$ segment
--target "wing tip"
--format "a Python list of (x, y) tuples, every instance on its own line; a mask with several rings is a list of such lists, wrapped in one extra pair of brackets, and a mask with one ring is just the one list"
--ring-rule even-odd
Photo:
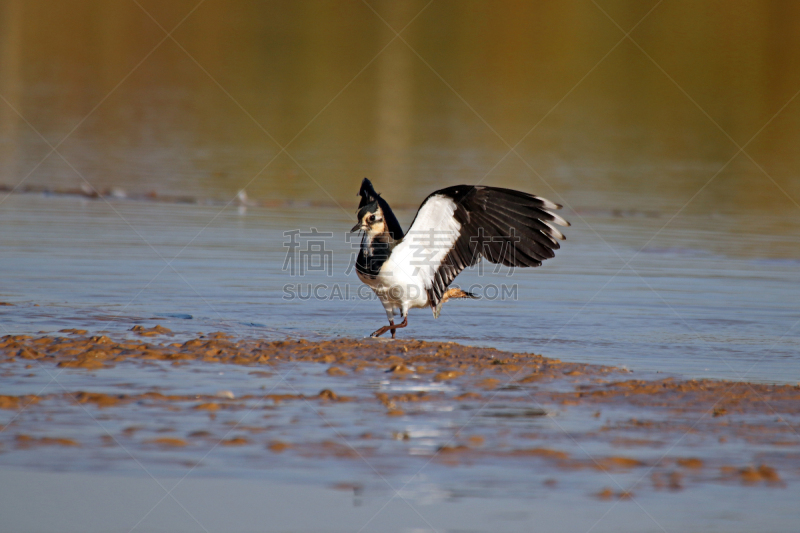
[[(537, 196), (533, 197), (542, 202), (542, 207), (546, 209), (560, 210), (563, 209), (563, 205), (549, 200), (543, 197)], [(555, 214), (551, 213), (555, 217), (559, 219), (564, 222), (563, 226), (572, 226), (569, 222)]]
[[(536, 199), (542, 202), (542, 207), (545, 209), (559, 210), (563, 209), (563, 205), (551, 201), (543, 197), (535, 196)], [(563, 227), (570, 227), (572, 224), (558, 214), (548, 212), (553, 217), (553, 221)]]
[(559, 215), (551, 212), (546, 212), (552, 217), (552, 221), (560, 226), (565, 227), (570, 227), (571, 223)]
[(551, 201), (546, 198), (540, 196), (530, 195), (535, 199), (542, 203), (542, 207), (546, 209), (553, 209), (557, 210), (562, 209), (562, 205)]

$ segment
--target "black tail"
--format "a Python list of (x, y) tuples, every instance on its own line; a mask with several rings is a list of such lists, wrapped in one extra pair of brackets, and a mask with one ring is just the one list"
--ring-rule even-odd
[(388, 231), (394, 240), (399, 240), (403, 238), (404, 233), (400, 225), (387, 202), (381, 198), (379, 194), (374, 189), (370, 181), (365, 177), (362, 182), (359, 194), (361, 198), (359, 205), (359, 209), (372, 202), (377, 201), (384, 215), (384, 219), (387, 225)]

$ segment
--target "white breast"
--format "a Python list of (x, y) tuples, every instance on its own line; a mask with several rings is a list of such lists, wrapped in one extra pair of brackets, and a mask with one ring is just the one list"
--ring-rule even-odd
[(454, 216), (456, 205), (451, 198), (437, 195), (428, 199), (420, 209), (413, 224), (402, 241), (394, 249), (391, 255), (381, 270), (381, 278), (397, 292), (403, 293), (409, 302), (409, 307), (423, 307), (428, 305), (427, 290), (432, 287), (435, 273), (460, 235), (461, 226)]
[(441, 195), (437, 195), (429, 198), (420, 209), (411, 227), (401, 242), (394, 247), (390, 256), (384, 263), (377, 278), (368, 278), (359, 274), (359, 278), (376, 292), (381, 301), (404, 310), (429, 306), (427, 291), (432, 287), (435, 273), (460, 235), (461, 226), (455, 218), (456, 204), (452, 199)]

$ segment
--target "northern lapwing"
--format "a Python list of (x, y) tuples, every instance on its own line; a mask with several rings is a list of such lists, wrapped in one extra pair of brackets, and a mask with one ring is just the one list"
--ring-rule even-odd
[[(546, 259), (552, 258), (564, 236), (554, 225), (569, 226), (568, 222), (553, 212), (561, 206), (543, 198), (515, 190), (483, 186), (457, 185), (433, 192), (422, 203), (407, 233), (403, 231), (387, 202), (376, 192), (368, 179), (364, 177), (359, 193), (361, 198), (357, 214), (358, 223), (350, 230), (363, 232), (355, 266), (358, 277), (374, 291), (384, 307), (390, 324), (370, 334), (375, 338), (389, 331), (395, 338), (395, 329), (407, 327), (409, 309), (431, 307), (437, 319), (443, 303), (452, 298), (475, 298), (473, 294), (449, 285), (462, 270), (479, 262), (483, 256), (492, 263), (513, 267), (538, 267)], [(394, 324), (395, 313), (402, 317), (402, 323)]]

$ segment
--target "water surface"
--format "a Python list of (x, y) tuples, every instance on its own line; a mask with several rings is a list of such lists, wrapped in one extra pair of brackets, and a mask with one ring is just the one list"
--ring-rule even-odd
[[(185, 333), (221, 330), (239, 336), (330, 338), (335, 336), (364, 337), (386, 321), (382, 308), (351, 271), (354, 251), (346, 235), (352, 217), (335, 207), (246, 208), (28, 195), (13, 195), (2, 205), (2, 300), (15, 305), (2, 307), (5, 333), (55, 331), (69, 326), (122, 333), (141, 321)], [(429, 310), (412, 310), (409, 327), (400, 336), (454, 341), (587, 362), (620, 365), (636, 371), (660, 371), (683, 376), (794, 382), (800, 377), (798, 366), (798, 261), (748, 251), (748, 245), (779, 250), (792, 246), (795, 236), (772, 236), (757, 230), (784, 223), (779, 217), (752, 219), (754, 233), (737, 233), (730, 226), (744, 223), (740, 217), (685, 217), (684, 226), (667, 229), (651, 239), (665, 223), (663, 216), (566, 211), (567, 218), (576, 221), (557, 257), (537, 269), (497, 270), (488, 262), (461, 274), (456, 283), (483, 296), (481, 300), (447, 302), (439, 320), (432, 320)], [(314, 259), (324, 269), (300, 271), (301, 256), (289, 247), (292, 229), (310, 233), (312, 228), (330, 232), (331, 236), (299, 238), (303, 251), (314, 239), (322, 242), (331, 255)], [(408, 225), (414, 211), (399, 211), (402, 222)]]
[[(354, 251), (344, 232), (353, 225), (358, 182), (368, 175), (408, 226), (420, 201), (433, 190), (461, 182), (519, 188), (564, 204), (568, 239), (554, 260), (533, 271), (469, 270), (456, 283), (482, 293), (482, 300), (448, 303), (437, 321), (425, 310), (415, 310), (401, 336), (533, 352), (568, 360), (625, 366), (636, 376), (663, 375), (790, 383), (800, 382), (800, 181), (798, 177), (800, 133), (800, 4), (752, 2), (475, 2), (447, 1), (200, 2), (0, 0), (0, 302), (0, 335), (80, 328), (122, 337), (135, 324), (168, 326), (179, 337), (220, 330), (235, 336), (271, 339), (361, 337), (383, 325), (385, 314), (349, 271)], [(178, 498), (134, 526), (165, 492), (186, 470), (175, 471), (168, 455), (150, 450), (142, 457), (157, 479), (139, 478), (117, 463), (98, 465), (84, 451), (33, 455), (33, 463), (7, 455), (2, 472), (3, 515), (12, 530), (109, 530), (139, 528), (254, 530), (271, 523), (276, 529), (369, 530), (454, 528), (516, 531), (535, 526), (552, 530), (764, 529), (793, 530), (793, 486), (759, 494), (737, 487), (642, 496), (642, 506), (596, 501), (568, 482), (562, 492), (531, 488), (523, 500), (488, 490), (459, 501), (453, 469), (417, 482), (409, 495), (428, 520), (385, 493), (374, 475), (325, 463), (333, 474), (315, 482), (307, 464), (250, 471), (236, 452), (208, 458), (213, 472), (187, 478)], [(287, 272), (287, 231), (322, 231), (331, 271)], [(236, 378), (186, 372), (186, 388), (235, 386)], [(517, 486), (526, 476), (487, 465), (481, 475)], [(356, 477), (371, 488), (358, 496), (329, 486)], [(130, 382), (146, 388), (165, 378), (151, 371)], [(314, 501), (320, 514), (298, 513), (296, 501)], [(295, 386), (315, 388), (317, 376), (299, 373)], [(93, 495), (95, 506), (69, 500), (76, 493)], [(45, 386), (47, 375), (31, 370), (30, 383)], [(579, 417), (574, 422), (584, 431), (592, 422)], [(402, 467), (391, 483), (406, 483)]]

